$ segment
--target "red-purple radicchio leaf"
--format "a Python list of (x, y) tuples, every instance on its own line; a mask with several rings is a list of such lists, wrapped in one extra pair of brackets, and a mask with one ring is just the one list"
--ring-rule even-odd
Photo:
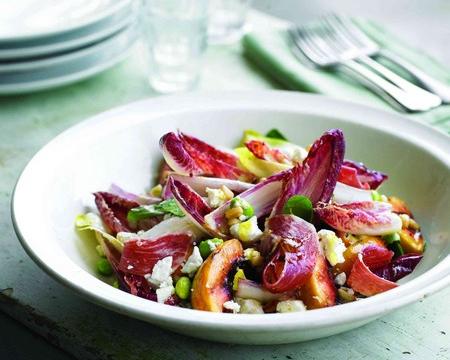
[(315, 211), (319, 218), (333, 228), (337, 230), (357, 235), (384, 235), (396, 232), (401, 230), (402, 224), (400, 217), (392, 212), (392, 206), (388, 203), (367, 201), (365, 202), (357, 202), (339, 205), (337, 204), (327, 204), (319, 203)]
[(201, 175), (247, 181), (253, 181), (254, 175), (238, 167), (239, 158), (235, 155), (218, 149), (194, 137), (179, 132), (177, 133), (171, 132), (164, 135), (160, 140), (160, 144), (165, 160), (174, 171), (180, 174), (187, 175)]
[(378, 268), (372, 271), (377, 275), (382, 278), (390, 281), (395, 282), (408, 275), (412, 272), (420, 261), (424, 255), (418, 254), (406, 254), (398, 257), (396, 259), (382, 267)]
[(120, 187), (116, 184), (112, 183), (110, 187), (110, 193), (111, 193), (120, 197), (126, 199), (130, 201), (134, 201), (141, 205), (146, 205), (158, 203), (162, 201), (162, 199), (161, 198), (143, 195), (139, 195), (132, 193), (126, 191)]
[(131, 209), (139, 206), (139, 203), (108, 192), (98, 192), (94, 193), (96, 205), (100, 213), (102, 219), (114, 236), (119, 232), (130, 232), (131, 230), (127, 221), (127, 214)]
[(192, 237), (187, 234), (172, 234), (149, 240), (144, 240), (138, 239), (125, 242), (119, 265), (119, 270), (129, 274), (140, 275), (150, 274), (154, 266), (158, 261), (168, 256), (173, 256), (172, 268), (174, 271), (185, 261), (192, 251)]
[(130, 293), (133, 295), (141, 297), (149, 300), (156, 301), (157, 299), (155, 290), (150, 287), (147, 281), (143, 276), (126, 273), (120, 270), (119, 266), (121, 258), (121, 254), (114, 246), (109, 243), (110, 242), (106, 240), (101, 243), (105, 246), (102, 247), (106, 257), (111, 265), (114, 273), (119, 283), (119, 288), (123, 291)]
[(387, 175), (381, 172), (367, 168), (363, 163), (357, 162), (350, 160), (344, 160), (343, 165), (348, 168), (356, 170), (356, 176), (359, 181), (365, 189), (366, 185), (371, 189), (377, 189), (384, 181), (388, 179)]
[(260, 159), (265, 160), (281, 163), (290, 163), (290, 161), (286, 155), (278, 149), (274, 148), (274, 149), (270, 148), (264, 141), (258, 140), (251, 140), (247, 142), (246, 141), (245, 145), (250, 152), (252, 152), (255, 157)]
[(122, 280), (120, 286), (121, 290), (131, 293), (133, 295), (149, 300), (153, 301), (157, 301), (157, 298), (155, 290), (151, 288), (144, 276), (131, 274), (123, 274)]
[(315, 141), (303, 163), (297, 165), (290, 170), (290, 175), (286, 176), (281, 194), (272, 211), (272, 215), (281, 214), (288, 199), (295, 195), (302, 195), (308, 197), (314, 205), (319, 202), (328, 202), (332, 196), (343, 161), (345, 150), (345, 142), (343, 132), (339, 129), (333, 129), (324, 133), (319, 139)]
[(183, 212), (200, 228), (205, 229), (205, 216), (211, 212), (212, 210), (203, 198), (198, 194), (189, 186), (184, 184), (179, 181), (174, 179), (173, 177), (169, 177), (168, 181), (168, 185), (170, 188), (175, 200), (178, 204)]
[[(207, 196), (206, 188), (214, 189), (218, 189), (225, 186), (235, 194), (239, 194), (249, 189), (255, 185), (250, 183), (236, 180), (221, 178), (198, 176), (191, 176), (172, 173), (169, 175), (175, 180), (177, 180), (189, 186), (196, 192), (201, 196)], [(173, 197), (173, 196), (170, 190), (170, 186), (165, 186), (163, 192), (163, 198), (165, 199)]]
[(369, 266), (367, 258), (371, 257), (374, 262), (375, 253), (378, 249), (381, 252), (380, 257), (384, 257), (386, 249), (379, 247), (367, 247), (358, 255), (352, 268), (348, 281), (349, 286), (355, 291), (366, 296), (372, 296), (377, 294), (394, 288), (398, 286), (396, 283), (385, 279), (375, 274)]
[(266, 230), (271, 238), (274, 249), (271, 256), (262, 273), (263, 286), (270, 291), (276, 293), (280, 293), (298, 288), (306, 282), (313, 272), (319, 250), (319, 245), (317, 233), (313, 225), (296, 216), (290, 215), (277, 215), (268, 219), (266, 223)]
[[(239, 198), (247, 201), (254, 208), (254, 215), (258, 218), (268, 215), (271, 211), (280, 194), (284, 177), (289, 173), (285, 171), (272, 175), (265, 180), (257, 184), (245, 191), (239, 194)], [(214, 236), (226, 238), (227, 220), (224, 213), (229, 209), (231, 200), (219, 207), (205, 217), (208, 231)]]

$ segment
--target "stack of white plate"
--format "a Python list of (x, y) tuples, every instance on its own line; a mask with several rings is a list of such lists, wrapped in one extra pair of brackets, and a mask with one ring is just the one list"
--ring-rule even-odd
[(11, 1), (0, 1), (0, 94), (13, 94), (30, 92), (67, 84), (92, 76), (114, 65), (124, 59), (137, 37), (136, 10), (136, 2), (131, 0), (13, 0)]

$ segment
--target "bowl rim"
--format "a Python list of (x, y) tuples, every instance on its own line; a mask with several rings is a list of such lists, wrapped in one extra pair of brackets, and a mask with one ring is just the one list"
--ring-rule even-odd
[[(100, 126), (107, 121), (111, 131), (119, 129), (124, 126), (121, 115), (131, 111), (155, 110), (146, 114), (145, 118), (141, 116), (126, 122), (126, 126), (130, 126), (164, 116), (191, 111), (222, 110), (292, 111), (304, 114), (336, 117), (349, 123), (361, 124), (364, 118), (364, 126), (395, 135), (415, 144), (441, 161), (450, 170), (450, 139), (446, 134), (420, 122), (401, 115), (354, 103), (330, 98), (321, 95), (296, 93), (285, 91), (260, 91), (197, 93), (174, 95), (145, 99), (115, 108), (89, 118), (69, 128), (57, 136), (43, 147), (33, 156), (20, 175), (13, 191), (11, 203), (11, 215), (14, 228), (20, 242), (27, 253), (41, 268), (58, 281), (94, 303), (123, 314), (161, 325), (188, 325), (200, 328), (271, 332), (275, 330), (296, 330), (318, 328), (334, 325), (343, 324), (380, 316), (395, 309), (426, 297), (450, 284), (450, 258), (449, 254), (437, 264), (420, 276), (390, 291), (359, 301), (332, 307), (291, 314), (242, 314), (214, 313), (170, 306), (146, 300), (114, 288), (82, 269), (66, 255), (65, 261), (57, 257), (47, 256), (43, 250), (33, 245), (33, 237), (26, 228), (27, 210), (22, 200), (27, 190), (30, 169), (57, 148), (84, 131), (92, 127)], [(55, 251), (64, 254), (58, 247)], [(173, 103), (178, 103), (175, 110)]]

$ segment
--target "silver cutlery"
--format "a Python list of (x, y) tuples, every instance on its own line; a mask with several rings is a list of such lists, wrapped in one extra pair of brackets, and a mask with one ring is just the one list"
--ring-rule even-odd
[(439, 96), (443, 103), (450, 104), (450, 86), (432, 77), (414, 65), (395, 54), (385, 49), (383, 49), (361, 30), (350, 18), (333, 14), (325, 19), (341, 32), (346, 35), (347, 39), (352, 42), (353, 46), (365, 49), (367, 57), (373, 57), (375, 58), (380, 55), (396, 65), (402, 68), (411, 75), (419, 82), (421, 86)]
[(290, 33), (294, 44), (304, 57), (320, 68), (336, 68), (354, 76), (379, 95), (395, 106), (399, 106), (403, 110), (411, 112), (427, 111), (441, 104), (441, 98), (421, 88), (402, 78), (384, 66), (367, 56), (368, 49), (356, 47), (344, 32), (327, 17), (314, 24), (302, 26), (290, 29)]

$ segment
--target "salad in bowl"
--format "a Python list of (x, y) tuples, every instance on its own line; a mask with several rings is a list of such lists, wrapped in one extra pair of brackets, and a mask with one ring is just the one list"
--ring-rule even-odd
[(142, 194), (133, 194), (112, 183), (110, 190), (94, 193), (96, 208), (77, 216), (75, 223), (78, 231), (94, 231), (97, 240), (100, 259), (97, 263), (97, 272), (115, 277), (113, 285), (136, 296), (170, 305), (207, 311), (254, 314), (303, 311), (333, 306), (362, 299), (398, 287), (397, 281), (412, 272), (425, 251), (425, 241), (411, 211), (401, 199), (383, 194), (379, 187), (388, 179), (388, 175), (345, 157), (345, 139), (341, 129), (329, 129), (312, 144), (305, 148), (290, 142), (274, 128), (265, 135), (247, 129), (236, 149), (224, 149), (182, 132), (169, 132), (160, 138), (160, 147), (163, 157), (158, 183)]

